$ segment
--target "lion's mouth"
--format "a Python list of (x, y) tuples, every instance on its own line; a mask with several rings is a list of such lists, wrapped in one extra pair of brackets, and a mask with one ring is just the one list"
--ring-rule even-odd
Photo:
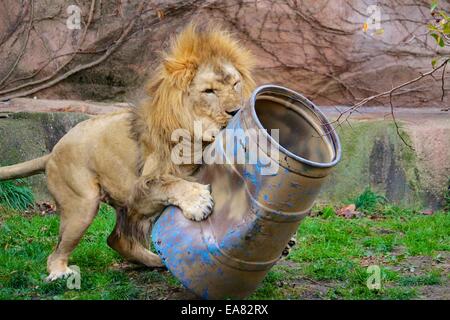
[(227, 114), (231, 116), (233, 116), (237, 114), (240, 109), (237, 109), (233, 111), (226, 111)]

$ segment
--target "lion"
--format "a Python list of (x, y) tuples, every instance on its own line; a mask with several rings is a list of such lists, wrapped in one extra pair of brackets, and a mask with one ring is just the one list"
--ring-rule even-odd
[(226, 31), (212, 27), (202, 30), (190, 23), (173, 41), (146, 88), (149, 98), (134, 109), (130, 109), (91, 118), (76, 125), (56, 144), (50, 154), (22, 163), (0, 168), (0, 179), (12, 179), (45, 172), (48, 188), (60, 212), (59, 242), (47, 259), (48, 281), (64, 277), (73, 272), (68, 266), (69, 257), (96, 215), (101, 201), (109, 204), (116, 209), (116, 224), (106, 243), (127, 260), (150, 267), (163, 267), (160, 257), (149, 249), (152, 221), (166, 206), (173, 205), (180, 208), (186, 218), (197, 221), (205, 219), (211, 212), (213, 204), (209, 186), (195, 182), (191, 177), (199, 165), (175, 165), (171, 160), (171, 151), (176, 143), (171, 140), (171, 134), (174, 130), (182, 128), (193, 134), (194, 121), (200, 121), (206, 132), (202, 138), (205, 146), (215, 138), (210, 132), (223, 128), (250, 95), (255, 85), (251, 75), (253, 55)]

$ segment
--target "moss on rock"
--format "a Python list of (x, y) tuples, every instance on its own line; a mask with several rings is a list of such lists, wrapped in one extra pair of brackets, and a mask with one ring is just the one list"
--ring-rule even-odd
[[(368, 186), (377, 192), (385, 195), (388, 200), (394, 203), (411, 207), (427, 205), (434, 201), (430, 206), (435, 207), (437, 202), (434, 198), (426, 197), (427, 191), (421, 182), (426, 180), (426, 173), (422, 170), (415, 152), (406, 146), (397, 135), (393, 122), (374, 120), (365, 121), (352, 121), (352, 127), (339, 128), (338, 132), (342, 146), (342, 159), (329, 178), (320, 195), (319, 201), (331, 203), (342, 203), (354, 198)], [(86, 115), (74, 113), (17, 113), (8, 118), (0, 118), (0, 165), (8, 165), (32, 159), (49, 153), (60, 138), (76, 124), (88, 118)], [(50, 199), (43, 174), (27, 178), (38, 200)], [(408, 135), (403, 131), (404, 137), (409, 140)]]
[[(374, 190), (385, 195), (388, 200), (401, 205), (416, 206), (422, 205), (424, 200), (421, 190), (419, 173), (414, 152), (402, 142), (396, 131), (395, 127), (391, 122), (381, 121), (352, 121), (351, 126), (337, 129), (342, 147), (342, 159), (321, 192), (320, 200), (341, 203), (356, 197), (364, 189), (369, 186)], [(409, 139), (404, 131), (403, 136)]]
[[(76, 124), (88, 118), (86, 115), (74, 113), (12, 113), (9, 118), (0, 118), (0, 166), (9, 165), (33, 159), (44, 155), (50, 153), (53, 147), (62, 136)], [(49, 195), (46, 186), (44, 175), (36, 175), (26, 179), (30, 185), (34, 192), (37, 200), (44, 200), (49, 199)]]

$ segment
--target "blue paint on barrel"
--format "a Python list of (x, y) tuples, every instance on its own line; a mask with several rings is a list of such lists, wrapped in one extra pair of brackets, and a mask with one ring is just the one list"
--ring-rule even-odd
[(257, 182), (258, 183), (256, 175), (254, 173), (250, 172), (246, 169), (245, 168), (243, 174), (246, 179), (251, 183), (256, 186), (257, 186)]
[[(191, 234), (184, 232), (182, 226), (181, 228), (180, 223), (189, 221), (182, 216), (181, 211), (175, 207), (168, 207), (158, 220), (152, 231), (152, 237), (155, 248), (166, 266), (180, 281), (185, 287), (190, 288), (193, 282), (201, 280), (192, 277), (189, 271), (192, 268), (204, 268), (208, 266), (212, 266), (214, 262), (213, 258), (204, 244), (200, 233), (195, 233)], [(205, 299), (209, 297), (207, 289), (202, 295)], [(193, 243), (199, 244), (197, 247)]]

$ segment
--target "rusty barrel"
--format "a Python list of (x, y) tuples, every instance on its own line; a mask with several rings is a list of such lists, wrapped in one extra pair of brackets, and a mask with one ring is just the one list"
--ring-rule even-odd
[(178, 207), (167, 207), (152, 228), (152, 239), (157, 252), (169, 270), (190, 290), (205, 299), (244, 298), (254, 291), (272, 266), (278, 261), (285, 246), (297, 229), (300, 222), (308, 213), (327, 176), (340, 159), (341, 151), (338, 136), (325, 117), (313, 103), (298, 93), (283, 87), (271, 85), (257, 87), (243, 109), (238, 112), (216, 139), (204, 152), (205, 162), (209, 154), (209, 164), (203, 164), (197, 174), (199, 182), (211, 185), (213, 198), (215, 203), (213, 213), (204, 221), (196, 222), (186, 219)]

